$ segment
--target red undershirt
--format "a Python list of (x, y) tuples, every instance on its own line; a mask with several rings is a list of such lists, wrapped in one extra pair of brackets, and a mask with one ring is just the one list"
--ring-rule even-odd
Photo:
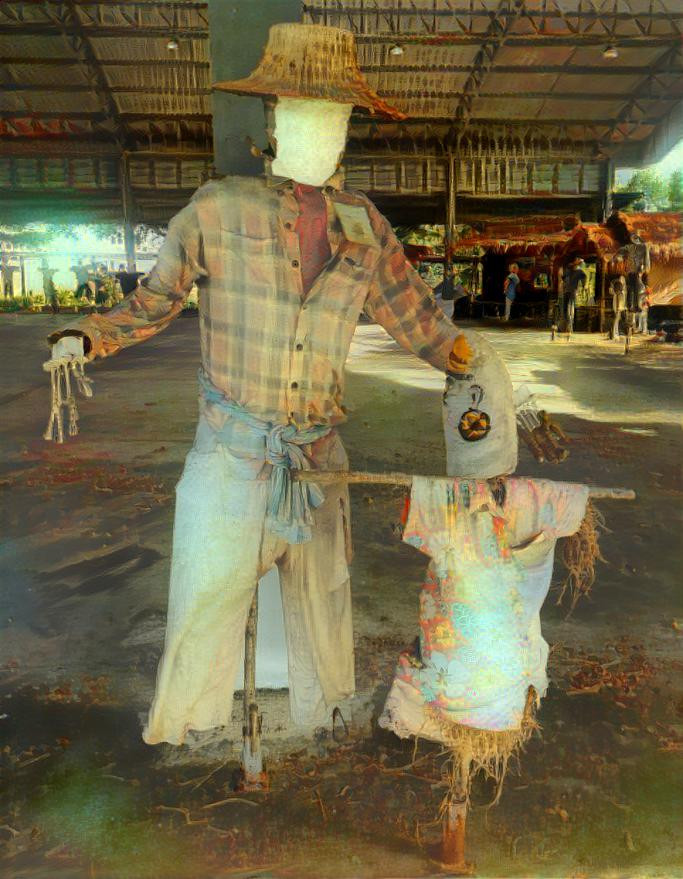
[(299, 214), (295, 226), (299, 241), (301, 270), (304, 294), (307, 295), (316, 279), (331, 256), (331, 252), (327, 232), (327, 209), (325, 200), (320, 189), (316, 187), (300, 183), (295, 185), (294, 192), (299, 208)]

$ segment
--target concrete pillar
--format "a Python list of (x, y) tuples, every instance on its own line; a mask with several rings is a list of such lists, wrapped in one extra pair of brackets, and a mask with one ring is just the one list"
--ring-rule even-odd
[(23, 256), (19, 256), (20, 270), (21, 292), (22, 297), (25, 297), (27, 292), (26, 287), (25, 261)]
[(124, 243), (126, 256), (127, 270), (131, 272), (135, 271), (136, 254), (135, 247), (135, 232), (133, 224), (129, 221), (124, 221)]
[[(301, 0), (251, 0), (241, 3), (224, 0), (209, 0), (209, 26), (212, 81), (231, 80), (245, 76), (258, 64), (265, 46), (270, 25), (281, 22), (296, 22), (301, 20)], [(251, 156), (246, 141), (249, 136), (258, 146), (266, 146), (262, 99), (235, 95), (213, 91), (212, 98), (215, 167), (219, 174), (260, 174), (264, 168), (262, 160)]]
[(120, 168), (122, 206), (124, 237), (124, 245), (126, 256), (127, 269), (130, 273), (135, 270), (135, 252), (134, 209), (132, 189), (130, 184), (129, 161), (129, 157), (128, 153), (124, 153), (121, 159)]

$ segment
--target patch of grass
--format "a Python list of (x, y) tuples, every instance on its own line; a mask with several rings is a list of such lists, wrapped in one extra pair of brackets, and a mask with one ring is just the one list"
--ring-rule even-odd
[(76, 856), (90, 863), (113, 879), (149, 879), (195, 875), (194, 855), (189, 854), (181, 839), (171, 836), (150, 819), (142, 816), (136, 798), (124, 782), (104, 777), (97, 769), (66, 765), (46, 777), (42, 792), (35, 800), (32, 811), (34, 823), (44, 831), (50, 847), (63, 844)]

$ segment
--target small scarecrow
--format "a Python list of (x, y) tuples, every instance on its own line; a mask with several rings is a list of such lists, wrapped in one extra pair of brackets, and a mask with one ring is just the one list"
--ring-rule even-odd
[(379, 724), (402, 738), (413, 736), (442, 743), (451, 751), (451, 786), (443, 805), (445, 829), (441, 859), (451, 870), (467, 872), (464, 854), (464, 832), (471, 777), (480, 769), (497, 780), (499, 794), (508, 761), (534, 729), (533, 711), (546, 691), (548, 646), (542, 636), (539, 613), (550, 587), (557, 538), (570, 535), (579, 548), (589, 547), (588, 554), (570, 553), (575, 562), (571, 584), (575, 598), (589, 590), (596, 555), (595, 516), (589, 504), (589, 486), (510, 476), (518, 464), (517, 428), (511, 381), (502, 359), (482, 336), (466, 330), (465, 335), (473, 353), (468, 370), (447, 379), (443, 410), (449, 479), (414, 476), (403, 539), (431, 558), (420, 600), (420, 633), (414, 649), (401, 655)]
[(348, 489), (342, 483), (326, 489), (292, 480), (292, 471), (306, 469), (345, 470), (348, 462), (336, 428), (343, 420), (344, 365), (358, 317), (364, 311), (405, 347), (439, 369), (456, 373), (467, 366), (467, 348), (459, 331), (434, 304), (430, 290), (408, 263), (390, 225), (362, 193), (344, 191), (338, 171), (353, 107), (402, 119), (402, 115), (374, 94), (358, 69), (354, 37), (350, 32), (331, 27), (287, 23), (272, 26), (261, 63), (246, 79), (216, 84), (217, 90), (264, 97), (270, 146), (267, 173), (259, 177), (229, 177), (204, 184), (171, 223), (155, 267), (121, 303), (104, 315), (88, 317), (54, 337), (53, 363), (109, 356), (155, 335), (180, 313), (194, 282), (200, 290), (199, 323), (202, 347), (198, 428), (177, 492), (166, 638), (155, 694), (143, 736), (145, 742), (182, 744), (189, 730), (204, 730), (228, 724), (241, 645), (258, 578), (274, 566), (279, 570), (288, 653), (290, 709), (294, 723), (313, 727), (330, 718), (334, 706), (354, 692), (354, 664), (348, 562), (350, 549)]

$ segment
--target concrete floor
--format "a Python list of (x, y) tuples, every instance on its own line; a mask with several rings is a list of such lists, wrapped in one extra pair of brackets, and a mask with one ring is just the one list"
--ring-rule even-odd
[[(6, 865), (13, 877), (99, 875), (143, 876), (142, 867), (97, 867), (99, 854), (81, 868), (85, 842), (44, 859), (55, 839), (30, 793), (61, 767), (117, 762), (116, 777), (185, 773), (196, 763), (213, 767), (236, 756), (241, 732), (238, 710), (229, 730), (194, 738), (189, 746), (148, 748), (139, 742), (140, 718), (148, 706), (163, 638), (175, 483), (193, 436), (199, 351), (196, 318), (185, 316), (149, 343), (91, 367), (96, 396), (80, 403), (81, 435), (60, 447), (41, 439), (48, 412), (44, 338), (67, 318), (3, 314), (0, 329), (3, 370), (0, 483), (0, 629), (0, 717), (9, 794), (3, 805), (7, 840)], [(567, 622), (549, 600), (544, 611), (544, 634), (563, 662), (551, 667), (555, 687), (541, 713), (545, 741), (522, 766), (531, 777), (561, 750), (571, 764), (571, 750), (560, 736), (586, 734), (590, 748), (609, 757), (619, 780), (627, 768), (657, 775), (658, 781), (640, 791), (649, 816), (645, 831), (628, 810), (593, 838), (569, 821), (556, 851), (486, 836), (482, 819), (471, 830), (481, 875), (680, 875), (669, 836), (681, 795), (660, 784), (662, 772), (672, 782), (682, 732), (683, 703), (675, 669), (680, 668), (681, 472), (681, 350), (642, 343), (626, 358), (622, 347), (592, 335), (551, 342), (546, 332), (486, 327), (482, 330), (507, 360), (515, 385), (527, 384), (544, 407), (555, 413), (572, 440), (570, 459), (561, 465), (538, 465), (523, 448), (517, 473), (635, 488), (637, 503), (602, 503), (608, 524), (594, 597)], [(352, 488), (356, 556), (352, 568), (359, 693), (344, 710), (353, 728), (354, 747), (397, 747), (378, 738), (373, 725), (399, 649), (414, 638), (423, 558), (398, 541), (394, 529), (403, 497), (397, 488)], [(353, 469), (440, 473), (445, 469), (440, 407), (442, 376), (398, 347), (379, 327), (363, 324), (356, 333), (347, 369), (348, 423), (341, 428)], [(326, 824), (316, 835), (317, 866), (304, 869), (295, 845), (288, 857), (300, 872), (271, 875), (424, 876), (430, 869), (423, 852), (392, 837), (331, 836)], [(566, 698), (566, 681), (587, 655), (601, 656), (624, 637), (636, 643), (656, 671), (646, 720), (628, 702), (629, 716), (591, 695)], [(312, 742), (288, 724), (286, 691), (261, 693), (267, 747), (273, 760)], [(276, 601), (262, 630), (261, 669), (267, 684), (279, 685)], [(193, 863), (182, 845), (172, 863), (143, 875), (221, 876)], [(507, 791), (490, 820), (505, 828), (520, 820), (519, 796)], [(529, 833), (548, 833), (548, 808), (536, 796)], [(618, 740), (596, 741), (595, 725), (615, 727)], [(314, 757), (328, 753), (329, 730), (315, 736)], [(602, 823), (588, 804), (585, 818), (597, 827)], [(631, 730), (643, 748), (622, 742)]]

